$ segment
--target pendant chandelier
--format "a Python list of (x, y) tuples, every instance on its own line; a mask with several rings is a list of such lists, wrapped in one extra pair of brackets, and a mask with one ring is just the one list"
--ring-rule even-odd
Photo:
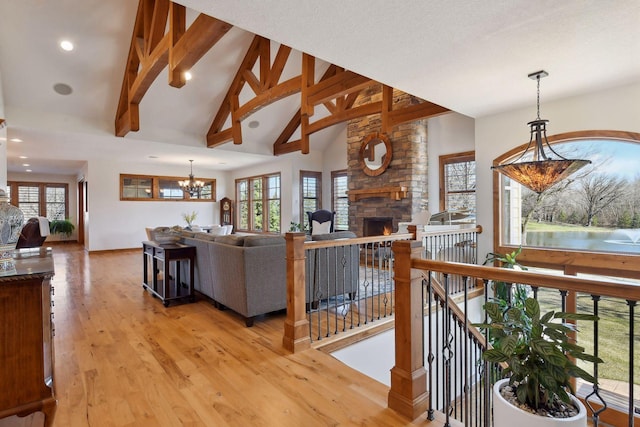
[[(537, 193), (541, 193), (586, 165), (591, 163), (591, 160), (568, 159), (555, 152), (547, 140), (546, 129), (547, 120), (540, 118), (540, 79), (549, 75), (546, 71), (539, 71), (528, 75), (529, 78), (537, 80), (537, 118), (529, 123), (530, 129), (530, 141), (522, 155), (510, 163), (491, 167), (515, 181)], [(532, 149), (531, 155), (528, 155), (530, 149)], [(545, 153), (545, 147), (549, 151)]]
[(204, 181), (195, 180), (193, 173), (193, 160), (189, 160), (191, 163), (191, 172), (188, 180), (184, 180), (178, 181), (179, 186), (183, 191), (189, 193), (190, 197), (200, 196), (201, 191), (204, 185)]

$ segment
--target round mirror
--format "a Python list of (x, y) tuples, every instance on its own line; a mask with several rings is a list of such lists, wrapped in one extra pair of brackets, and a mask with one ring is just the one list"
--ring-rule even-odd
[(363, 141), (360, 150), (359, 157), (360, 163), (364, 173), (370, 176), (376, 176), (382, 174), (386, 169), (390, 163), (392, 156), (391, 144), (387, 136), (381, 133), (371, 133)]

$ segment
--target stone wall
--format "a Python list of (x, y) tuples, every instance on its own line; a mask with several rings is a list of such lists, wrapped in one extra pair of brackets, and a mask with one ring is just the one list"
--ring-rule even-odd
[[(408, 188), (407, 198), (397, 201), (387, 197), (366, 198), (349, 202), (349, 229), (358, 235), (362, 236), (364, 217), (393, 217), (393, 232), (397, 231), (398, 223), (410, 221), (413, 214), (419, 212), (422, 206), (427, 206), (427, 119), (402, 124), (393, 128), (389, 138), (392, 148), (392, 160), (386, 171), (379, 176), (370, 176), (365, 174), (360, 167), (359, 154), (361, 143), (370, 133), (381, 131), (381, 115), (377, 114), (349, 121), (347, 132), (348, 154), (348, 176), (349, 190), (371, 189), (390, 186), (404, 186)], [(381, 86), (376, 84), (361, 94), (356, 104), (380, 101), (382, 97)], [(394, 89), (394, 107), (421, 102), (417, 98)]]

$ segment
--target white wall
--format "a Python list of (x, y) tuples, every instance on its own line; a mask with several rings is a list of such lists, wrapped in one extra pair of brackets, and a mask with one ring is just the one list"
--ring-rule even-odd
[[(5, 125), (0, 131), (0, 187), (4, 190), (6, 186), (7, 176), (7, 125), (5, 121)], [(0, 118), (7, 120), (6, 119), (2, 87), (2, 77), (0, 74)]]
[[(203, 225), (219, 223), (219, 203), (175, 201), (120, 201), (119, 186), (119, 174), (138, 174), (168, 176), (185, 176), (184, 167), (172, 167), (130, 163), (119, 164), (109, 160), (90, 160), (84, 177), (88, 183), (88, 204), (90, 218), (88, 232), (85, 238), (85, 247), (90, 251), (132, 248), (140, 247), (141, 241), (146, 240), (145, 227), (185, 225), (182, 213), (198, 211), (196, 223)], [(202, 171), (197, 177), (216, 179), (216, 201), (224, 196), (228, 185), (228, 172)]]
[(475, 124), (472, 118), (456, 113), (451, 113), (432, 118), (428, 120), (428, 135), (427, 139), (428, 143), (428, 191), (429, 211), (433, 214), (440, 211), (439, 204), (439, 156), (458, 153), (467, 151), (471, 151), (475, 149)]
[[(548, 136), (572, 131), (589, 130), (615, 130), (640, 132), (640, 83), (596, 92), (587, 95), (567, 98), (548, 102), (541, 101), (541, 117), (550, 121), (547, 128)], [(492, 250), (493, 228), (493, 187), (491, 167), (493, 159), (514, 147), (529, 142), (529, 128), (526, 123), (536, 118), (535, 104), (526, 108), (475, 119), (475, 135), (477, 178), (477, 220), (483, 227), (483, 232), (479, 237), (479, 259), (484, 259), (486, 253)]]
[(42, 174), (8, 172), (7, 177), (7, 181), (33, 182), (46, 183), (62, 183), (68, 185), (68, 219), (73, 223), (76, 228), (70, 237), (68, 237), (57, 235), (51, 235), (47, 237), (46, 242), (65, 240), (77, 240), (77, 184), (76, 176), (72, 175)]
[(331, 175), (332, 171), (345, 170), (348, 166), (347, 137), (347, 126), (345, 125), (334, 141), (327, 147), (323, 154), (323, 167), (322, 171), (323, 175), (322, 200), (322, 208), (324, 209), (331, 210), (332, 200), (331, 201), (332, 189), (332, 184)]

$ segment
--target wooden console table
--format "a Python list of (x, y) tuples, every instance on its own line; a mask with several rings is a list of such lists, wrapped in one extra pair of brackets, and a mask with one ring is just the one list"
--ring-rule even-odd
[(37, 411), (44, 412), (44, 426), (52, 425), (57, 403), (54, 394), (53, 367), (54, 362), (52, 297), (53, 293), (51, 279), (54, 274), (54, 265), (50, 248), (17, 249), (13, 254), (16, 270), (0, 275), (0, 336), (2, 340), (0, 347), (0, 418), (16, 415), (22, 417)]
[[(160, 244), (154, 241), (143, 241), (143, 287), (161, 300), (166, 308), (172, 300), (187, 299), (192, 302), (195, 300), (194, 293), (194, 266), (196, 251), (196, 247), (179, 243)], [(185, 261), (188, 262), (189, 273), (188, 281), (186, 283), (181, 280), (181, 263)], [(162, 263), (162, 280), (158, 277), (160, 272), (158, 265)], [(182, 294), (181, 289), (185, 285), (188, 293)], [(149, 272), (149, 263), (151, 263), (152, 269), (150, 279)], [(173, 265), (173, 270), (174, 276), (171, 275)]]

